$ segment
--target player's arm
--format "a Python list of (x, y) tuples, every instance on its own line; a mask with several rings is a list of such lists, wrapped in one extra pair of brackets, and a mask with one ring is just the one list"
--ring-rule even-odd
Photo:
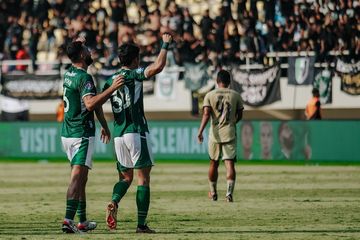
[(167, 52), (169, 45), (170, 44), (172, 40), (172, 36), (169, 34), (165, 33), (162, 37), (163, 43), (161, 50), (157, 58), (154, 63), (150, 64), (145, 70), (145, 74), (146, 78), (149, 78), (161, 72), (165, 66), (166, 64)]
[(100, 140), (104, 143), (109, 143), (111, 136), (111, 134), (104, 116), (103, 110), (101, 105), (96, 108), (95, 109), (95, 113), (102, 127), (101, 130)]
[(85, 106), (88, 111), (94, 111), (97, 107), (101, 106), (107, 101), (114, 91), (115, 91), (124, 85), (124, 77), (121, 75), (117, 75), (113, 80), (112, 85), (100, 94), (96, 95), (90, 95), (90, 94), (83, 97), (83, 99)]
[(211, 107), (207, 106), (204, 106), (203, 110), (203, 114), (202, 119), (198, 133), (198, 139), (199, 143), (202, 143), (203, 141), (203, 132), (210, 118), (211, 114)]
[(317, 101), (315, 104), (316, 109), (314, 113), (313, 114), (309, 119), (315, 119), (321, 115), (320, 110), (321, 105), (320, 101)]
[(236, 123), (237, 123), (241, 120), (243, 116), (243, 112), (244, 108), (242, 107), (237, 109), (237, 115), (236, 113), (237, 118), (236, 119)]
[(237, 123), (241, 120), (243, 116), (243, 112), (244, 108), (242, 102), (241, 103), (241, 99), (240, 95), (237, 102), (236, 117), (236, 123)]

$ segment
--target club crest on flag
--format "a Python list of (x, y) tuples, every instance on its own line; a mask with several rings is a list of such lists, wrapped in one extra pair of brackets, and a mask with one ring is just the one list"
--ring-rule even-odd
[(295, 79), (298, 85), (299, 84), (303, 84), (308, 77), (309, 73), (309, 66), (310, 62), (309, 58), (297, 58), (295, 61)]

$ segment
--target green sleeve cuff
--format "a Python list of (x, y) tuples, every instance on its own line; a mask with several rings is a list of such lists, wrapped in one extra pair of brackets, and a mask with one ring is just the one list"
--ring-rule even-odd
[(163, 41), (162, 46), (161, 48), (167, 50), (168, 50), (169, 46), (169, 43), (164, 42)]

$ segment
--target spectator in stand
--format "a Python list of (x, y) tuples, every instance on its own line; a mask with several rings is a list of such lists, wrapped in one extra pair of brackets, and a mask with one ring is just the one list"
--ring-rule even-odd
[[(175, 41), (182, 47), (181, 39), (185, 32), (189, 32), (193, 39), (204, 43), (209, 56), (217, 54), (214, 59), (227, 60), (223, 62), (238, 62), (244, 53), (255, 53), (255, 62), (263, 63), (263, 54), (274, 51), (316, 51), (318, 61), (331, 61), (327, 53), (332, 50), (350, 50), (350, 55), (347, 60), (359, 58), (359, 32), (357, 28), (360, 23), (360, 6), (358, 1), (346, 0), (308, 1), (270, 0), (262, 1), (250, 0), (223, 0), (221, 8), (210, 18), (210, 9), (205, 11), (203, 17), (197, 18), (191, 14), (192, 8), (181, 8), (182, 1), (169, 0), (165, 2), (165, 9), (161, 10), (159, 0), (150, 1), (138, 0), (134, 1), (116, 0), (110, 0), (107, 5), (105, 0), (79, 0), (75, 1), (65, 0), (8, 0), (0, 2), (0, 53), (6, 59), (15, 59), (15, 54), (22, 47), (21, 42), (29, 42), (29, 52), (31, 59), (35, 62), (39, 51), (57, 52), (58, 47), (79, 35), (85, 36), (90, 44), (92, 49), (96, 49), (97, 55), (112, 58), (112, 54), (104, 54), (124, 41), (138, 42), (146, 31), (150, 30), (158, 37), (160, 33), (167, 32), (173, 34)], [(136, 6), (136, 12), (140, 13), (140, 21), (136, 26), (127, 11), (127, 2)], [(160, 50), (154, 45), (142, 49), (148, 53), (156, 53)], [(110, 48), (105, 47), (99, 47), (99, 41), (111, 41)], [(231, 6), (235, 3), (237, 14), (232, 15)], [(207, 6), (214, 11), (214, 6)], [(102, 58), (102, 62), (110, 60)], [(200, 19), (196, 23), (193, 19)], [(54, 54), (45, 54), (50, 57)], [(107, 46), (110, 44), (102, 43)]]
[[(22, 47), (17, 51), (16, 56), (16, 60), (23, 60), (30, 59), (30, 57), (28, 53), (29, 49), (29, 47), (28, 45), (24, 45), (24, 47)], [(27, 69), (27, 65), (16, 65), (16, 70), (20, 71), (24, 71), (24, 73)]]
[(202, 37), (204, 39), (206, 39), (210, 32), (213, 24), (213, 20), (209, 15), (209, 10), (206, 10), (202, 19), (201, 20), (200, 25)]
[(184, 32), (183, 37), (183, 41), (178, 45), (179, 49), (180, 57), (183, 63), (184, 62), (195, 62), (195, 60), (202, 52), (203, 54), (203, 47), (201, 43), (202, 42), (198, 40), (189, 32)]
[(194, 34), (194, 29), (193, 25), (196, 25), (196, 23), (192, 17), (190, 13), (188, 8), (185, 8), (183, 11), (183, 27), (182, 31), (184, 32), (188, 32), (192, 34)]

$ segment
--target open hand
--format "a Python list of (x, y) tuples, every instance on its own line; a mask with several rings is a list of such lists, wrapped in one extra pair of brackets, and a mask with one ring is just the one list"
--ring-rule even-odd
[(172, 39), (172, 36), (170, 34), (166, 33), (165, 32), (162, 36), (162, 39), (164, 43), (171, 43)]
[(100, 139), (103, 143), (108, 144), (110, 142), (111, 134), (109, 129), (107, 128), (108, 129), (101, 128), (101, 132)]

